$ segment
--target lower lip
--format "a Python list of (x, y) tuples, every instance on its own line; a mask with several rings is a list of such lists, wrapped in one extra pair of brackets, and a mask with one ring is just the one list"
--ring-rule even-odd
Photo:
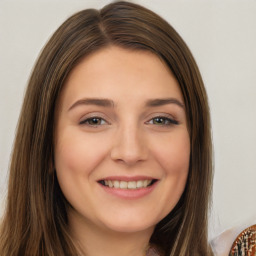
[(99, 183), (99, 184), (104, 191), (117, 197), (125, 199), (138, 199), (148, 195), (149, 194), (154, 190), (158, 182), (157, 180), (154, 184), (148, 187), (144, 188), (133, 189), (129, 189), (111, 188), (107, 186), (105, 186)]

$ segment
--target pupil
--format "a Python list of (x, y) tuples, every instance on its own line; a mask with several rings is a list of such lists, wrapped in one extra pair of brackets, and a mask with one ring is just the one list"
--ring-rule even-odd
[(91, 122), (94, 124), (98, 124), (99, 123), (99, 119), (95, 118), (91, 119)]
[(164, 120), (162, 119), (164, 118), (155, 118), (155, 123), (158, 124), (162, 124)]

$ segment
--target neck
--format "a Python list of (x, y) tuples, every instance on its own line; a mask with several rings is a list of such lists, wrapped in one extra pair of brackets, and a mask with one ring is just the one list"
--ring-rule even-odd
[(102, 227), (97, 226), (90, 222), (84, 219), (74, 218), (70, 215), (69, 222), (71, 233), (74, 239), (82, 253), (83, 256), (136, 256), (145, 256), (147, 251), (150, 238), (154, 228), (136, 232), (118, 232)]

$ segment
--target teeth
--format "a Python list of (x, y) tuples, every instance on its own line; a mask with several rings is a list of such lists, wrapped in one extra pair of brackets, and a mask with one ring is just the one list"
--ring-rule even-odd
[(143, 181), (137, 181), (136, 183), (136, 187), (139, 188), (143, 187), (144, 183)]
[(119, 188), (120, 186), (119, 181), (115, 181), (113, 182), (114, 188)]
[(128, 183), (128, 189), (136, 189), (136, 181), (131, 181), (129, 182)]
[(120, 188), (125, 189), (129, 188), (128, 187), (128, 182), (124, 181), (120, 181), (119, 186), (120, 184)]
[(106, 186), (107, 186), (111, 188), (115, 188), (126, 189), (132, 189), (145, 188), (153, 181), (151, 180), (147, 180), (129, 181), (121, 181), (113, 180), (115, 181), (108, 180), (104, 180), (105, 187)]
[[(105, 185), (108, 185), (108, 186), (112, 188), (113, 186), (113, 185), (112, 181), (107, 181), (105, 181)], [(106, 182), (109, 183), (107, 184), (106, 183)]]

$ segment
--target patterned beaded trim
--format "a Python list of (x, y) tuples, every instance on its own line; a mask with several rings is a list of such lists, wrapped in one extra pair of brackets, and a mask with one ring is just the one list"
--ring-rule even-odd
[(232, 246), (230, 251), (229, 256), (256, 256), (256, 225), (254, 225), (246, 229), (238, 235)]

